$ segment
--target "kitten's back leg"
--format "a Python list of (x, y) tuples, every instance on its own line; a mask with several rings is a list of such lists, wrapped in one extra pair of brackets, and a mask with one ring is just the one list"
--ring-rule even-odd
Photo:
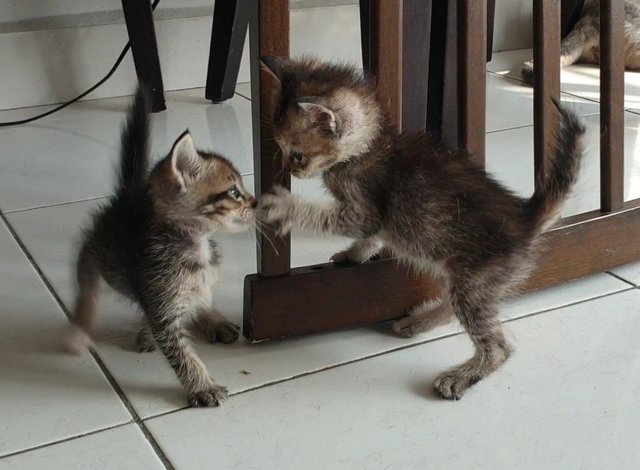
[(453, 319), (454, 314), (447, 294), (444, 298), (434, 305), (432, 301), (425, 302), (413, 308), (408, 317), (400, 319), (393, 324), (393, 331), (398, 335), (409, 338), (421, 333), (429, 331), (437, 327), (448, 323)]
[[(561, 42), (560, 61), (561, 68), (575, 63), (584, 56), (585, 51), (592, 49), (593, 45), (599, 43), (599, 19), (591, 14), (580, 19), (576, 24), (572, 30)], [(522, 76), (526, 83), (533, 83), (533, 76), (534, 64), (532, 60), (524, 63), (522, 70)]]
[(500, 300), (498, 293), (502, 290), (500, 285), (485, 277), (483, 280), (474, 282), (462, 279), (453, 282), (450, 290), (451, 304), (453, 311), (469, 335), (474, 345), (475, 351), (474, 356), (466, 362), (443, 373), (435, 380), (434, 385), (439, 395), (443, 398), (457, 400), (461, 398), (467, 388), (481, 380), (500, 367), (508, 358), (512, 350), (503, 333), (501, 324), (497, 317), (497, 304)]
[(591, 50), (593, 46), (599, 43), (599, 20), (597, 16), (592, 14), (588, 14), (580, 19), (572, 30), (561, 42), (560, 61), (561, 68), (577, 62), (581, 57), (590, 61), (589, 58), (584, 56), (587, 51)]
[(231, 322), (221, 313), (213, 308), (200, 312), (196, 320), (196, 324), (211, 343), (218, 342), (225, 344), (229, 344), (235, 342), (239, 337), (239, 326)]
[(101, 277), (95, 257), (90, 252), (89, 246), (86, 242), (80, 253), (76, 268), (76, 273), (78, 288), (78, 292), (74, 308), (72, 321), (73, 325), (73, 329), (68, 339), (67, 344), (68, 348), (73, 352), (79, 354), (85, 353), (92, 344), (90, 337), (97, 312), (99, 299)]
[(155, 351), (156, 347), (151, 330), (146, 319), (145, 319), (136, 337), (135, 343), (136, 351), (142, 353)]

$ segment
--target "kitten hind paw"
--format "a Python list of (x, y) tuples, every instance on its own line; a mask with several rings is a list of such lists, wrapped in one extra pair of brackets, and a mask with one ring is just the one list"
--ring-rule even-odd
[(91, 339), (87, 333), (79, 327), (77, 325), (73, 325), (71, 330), (68, 334), (65, 343), (66, 349), (70, 352), (77, 355), (83, 355), (89, 352), (89, 348), (93, 347), (93, 343)]
[(358, 263), (358, 261), (352, 260), (349, 256), (349, 251), (347, 250), (343, 250), (345, 251), (341, 251), (334, 254), (330, 257), (330, 261), (331, 261), (337, 264), (354, 264)]
[(189, 394), (189, 404), (193, 407), (217, 407), (228, 397), (228, 393), (226, 387), (213, 385), (209, 389)]
[(393, 332), (398, 335), (405, 338), (411, 338), (420, 333), (424, 332), (424, 329), (421, 328), (421, 325), (417, 324), (416, 319), (410, 316), (399, 320), (393, 323), (392, 328)]
[(237, 325), (231, 322), (226, 321), (217, 326), (209, 335), (209, 341), (212, 343), (219, 342), (225, 344), (229, 344), (233, 343), (239, 339), (240, 333), (240, 326)]
[(152, 352), (157, 348), (150, 333), (146, 328), (141, 329), (136, 337), (135, 344), (135, 348), (137, 352), (142, 353)]

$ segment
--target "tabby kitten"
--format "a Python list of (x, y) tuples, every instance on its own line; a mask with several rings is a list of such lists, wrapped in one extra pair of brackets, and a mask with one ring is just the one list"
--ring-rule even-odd
[(497, 315), (498, 304), (527, 278), (534, 265), (539, 246), (539, 235), (553, 224), (576, 178), (581, 154), (580, 140), (585, 130), (576, 116), (557, 104), (562, 123), (554, 154), (548, 156), (549, 164), (538, 176), (539, 186), (529, 200), (516, 197), (467, 158), (448, 154), (423, 135), (394, 135), (375, 97), (375, 88), (350, 67), (326, 64), (307, 58), (295, 61), (265, 56), (264, 63), (279, 82), (276, 111), (273, 120), (275, 138), (283, 153), (283, 166), (299, 179), (320, 176), (335, 200), (329, 204), (319, 204), (298, 199), (279, 186), (261, 201), (260, 214), (266, 222), (277, 224), (281, 234), (296, 229), (351, 237), (356, 239), (349, 248), (334, 255), (332, 259), (337, 262), (364, 263), (384, 247), (407, 266), (422, 272), (431, 272), (442, 278), (444, 287), (439, 304), (425, 302), (393, 325), (393, 331), (408, 338), (458, 317), (476, 347), (474, 357), (440, 375), (433, 383), (440, 397), (458, 400), (468, 387), (490, 374), (506, 361), (512, 350), (504, 336)]
[(224, 387), (215, 384), (190, 344), (186, 326), (195, 323), (212, 342), (232, 343), (239, 337), (239, 328), (211, 307), (213, 289), (218, 277), (220, 258), (217, 245), (211, 236), (216, 231), (235, 232), (246, 230), (253, 224), (256, 200), (244, 189), (240, 174), (226, 158), (216, 154), (196, 150), (190, 132), (185, 131), (176, 141), (168, 155), (148, 173), (149, 103), (148, 93), (141, 88), (137, 92), (122, 133), (119, 177), (115, 194), (93, 217), (92, 226), (86, 231), (77, 266), (78, 295), (74, 311), (74, 332), (71, 345), (78, 352), (85, 350), (90, 341), (88, 336), (96, 313), (101, 278), (117, 291), (137, 303), (144, 314), (145, 323), (137, 338), (138, 351), (152, 351), (156, 344), (166, 357), (188, 395), (191, 406), (216, 406), (228, 395)]
[[(577, 62), (599, 65), (600, 55), (600, 0), (586, 0), (580, 18), (570, 33), (561, 42), (561, 67), (567, 66)], [(624, 0), (625, 16), (624, 28), (625, 36), (625, 69), (633, 71), (640, 71), (640, 0)], [(530, 84), (533, 80), (533, 62), (529, 61), (524, 64), (522, 71), (523, 78)]]

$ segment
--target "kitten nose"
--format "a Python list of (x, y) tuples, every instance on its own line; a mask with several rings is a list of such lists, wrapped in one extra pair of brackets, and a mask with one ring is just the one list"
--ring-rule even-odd
[(252, 208), (256, 208), (258, 204), (258, 203), (255, 197), (251, 196), (249, 200), (250, 204)]

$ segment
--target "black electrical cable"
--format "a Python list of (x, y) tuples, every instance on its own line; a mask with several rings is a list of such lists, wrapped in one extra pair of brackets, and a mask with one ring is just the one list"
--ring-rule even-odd
[[(84, 92), (71, 100), (64, 103), (49, 111), (32, 117), (21, 120), (4, 122), (0, 122), (0, 127), (4, 127), (25, 124), (29, 123), (55, 113), (78, 101), (105, 83), (115, 72), (121, 63), (131, 47), (130, 42), (127, 42), (126, 46), (123, 49), (112, 67), (109, 71), (100, 81)], [(161, 0), (155, 0), (152, 5), (152, 9), (153, 11)]]

